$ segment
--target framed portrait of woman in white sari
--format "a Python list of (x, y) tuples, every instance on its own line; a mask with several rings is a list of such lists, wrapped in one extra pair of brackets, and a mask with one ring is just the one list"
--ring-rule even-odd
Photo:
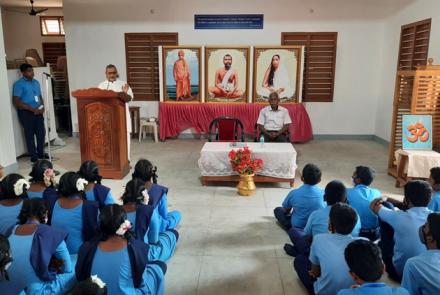
[(267, 103), (269, 95), (273, 92), (277, 92), (282, 103), (296, 103), (301, 101), (301, 84), (303, 72), (303, 46), (274, 46), (270, 47), (254, 47), (254, 61), (253, 98), (253, 102), (260, 103)]

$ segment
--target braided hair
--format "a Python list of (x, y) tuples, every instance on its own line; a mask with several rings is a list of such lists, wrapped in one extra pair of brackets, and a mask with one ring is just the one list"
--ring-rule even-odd
[(84, 200), (86, 199), (85, 192), (83, 191), (78, 190), (77, 185), (78, 180), (82, 177), (78, 174), (78, 173), (70, 171), (63, 174), (60, 179), (58, 189), (59, 194), (63, 197), (70, 197), (79, 196)]
[(145, 182), (142, 180), (138, 178), (133, 178), (133, 179), (129, 181), (126, 185), (126, 186), (125, 190), (122, 196), (122, 200), (124, 205), (130, 203), (134, 203), (139, 204), (143, 202), (144, 198), (144, 197), (142, 193), (145, 189)]
[(132, 175), (133, 178), (138, 178), (144, 181), (144, 182), (151, 181), (156, 184), (157, 184), (157, 180), (158, 176), (156, 172), (157, 172), (157, 167), (153, 165), (150, 161), (145, 159), (141, 159), (136, 163), (133, 174)]
[(2, 199), (24, 198), (27, 198), (27, 188), (25, 184), (23, 184), (20, 190), (22, 193), (18, 195), (17, 194), (15, 189), (16, 185), (19, 180), (24, 179), (24, 177), (20, 175), (15, 173), (12, 173), (3, 178), (3, 179), (0, 184), (0, 190), (2, 193)]
[(96, 184), (101, 184), (102, 177), (99, 173), (99, 168), (96, 162), (91, 160), (82, 163), (78, 173), (81, 177), (85, 179), (89, 182), (98, 183)]

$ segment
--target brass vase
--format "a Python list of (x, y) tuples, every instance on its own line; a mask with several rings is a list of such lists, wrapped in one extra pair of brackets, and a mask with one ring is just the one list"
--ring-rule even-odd
[(242, 196), (251, 196), (255, 194), (256, 192), (256, 187), (253, 179), (254, 175), (255, 174), (248, 175), (242, 174), (244, 175), (240, 175), (240, 180), (237, 186), (238, 194)]

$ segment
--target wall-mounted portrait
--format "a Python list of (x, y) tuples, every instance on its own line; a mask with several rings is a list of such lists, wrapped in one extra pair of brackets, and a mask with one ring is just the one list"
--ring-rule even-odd
[(201, 73), (201, 47), (168, 46), (163, 46), (162, 49), (163, 85), (163, 93), (164, 101), (173, 102), (199, 102), (201, 97), (200, 93), (201, 85), (201, 81), (200, 77)]
[(300, 85), (302, 74), (302, 46), (275, 46), (273, 47), (254, 47), (254, 60), (253, 101), (259, 103), (267, 103), (269, 95), (273, 92), (277, 92), (282, 103), (295, 103), (300, 101), (301, 93), (301, 85)]
[(205, 102), (237, 102), (246, 103), (249, 95), (249, 47), (234, 47), (205, 47)]

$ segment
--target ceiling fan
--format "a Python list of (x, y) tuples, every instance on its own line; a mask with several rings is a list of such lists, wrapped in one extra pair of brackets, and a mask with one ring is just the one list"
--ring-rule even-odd
[(34, 16), (36, 16), (48, 10), (48, 8), (36, 9), (34, 7), (34, 0), (30, 0), (31, 5), (31, 9), (29, 13), (29, 15)]

